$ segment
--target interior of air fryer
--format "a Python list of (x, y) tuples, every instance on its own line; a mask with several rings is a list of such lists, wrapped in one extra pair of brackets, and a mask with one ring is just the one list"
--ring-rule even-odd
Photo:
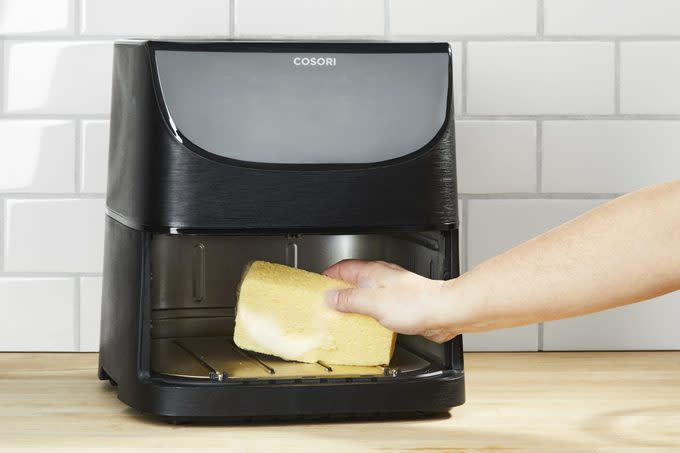
[(441, 371), (446, 364), (444, 347), (418, 336), (399, 335), (391, 363), (378, 366), (343, 366), (292, 362), (239, 349), (232, 341), (237, 290), (244, 268), (251, 260), (263, 260), (285, 264), (315, 272), (320, 272), (337, 261), (348, 258), (389, 261), (429, 278), (442, 278), (445, 259), (445, 235), (440, 232), (402, 233), (239, 235), (158, 234), (151, 240), (151, 368), (154, 373), (172, 378), (226, 382), (233, 381), (296, 379), (333, 380), (363, 380), (395, 379), (407, 376), (420, 376)]

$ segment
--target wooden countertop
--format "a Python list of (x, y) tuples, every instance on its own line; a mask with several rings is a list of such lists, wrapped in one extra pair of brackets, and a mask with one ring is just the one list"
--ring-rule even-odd
[(112, 386), (96, 379), (97, 354), (78, 353), (0, 353), (0, 450), (13, 451), (18, 447), (61, 447), (69, 451), (76, 448), (110, 447), (113, 451), (125, 447), (183, 447), (193, 450), (203, 446), (239, 452), (264, 451), (275, 453), (311, 451), (324, 453), (364, 451), (461, 452), (489, 451), (594, 452), (657, 451), (680, 451), (680, 352), (635, 352), (585, 353), (484, 353), (466, 354), (467, 404), (452, 410), (450, 417), (436, 419), (356, 423), (352, 422), (239, 425), (170, 425), (142, 416), (118, 401)]

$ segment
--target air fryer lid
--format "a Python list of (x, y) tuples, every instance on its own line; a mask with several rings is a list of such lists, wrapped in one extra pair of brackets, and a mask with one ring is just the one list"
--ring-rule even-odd
[(274, 51), (236, 51), (196, 49), (186, 50), (156, 49), (154, 58), (163, 99), (171, 124), (182, 138), (209, 153), (241, 161), (278, 164), (321, 164), (372, 163), (398, 158), (422, 149), (435, 137), (444, 124), (446, 118), (449, 86), (449, 54), (445, 51), (418, 53), (367, 53), (298, 51), (285, 49)]

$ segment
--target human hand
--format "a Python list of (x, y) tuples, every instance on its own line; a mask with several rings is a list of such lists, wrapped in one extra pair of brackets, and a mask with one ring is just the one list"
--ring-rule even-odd
[(446, 321), (443, 307), (446, 303), (444, 295), (444, 281), (432, 280), (411, 272), (397, 265), (380, 261), (368, 261), (352, 259), (338, 262), (324, 271), (324, 275), (354, 284), (355, 288), (330, 291), (325, 300), (330, 307), (339, 311), (365, 314), (374, 318), (385, 327), (395, 332), (412, 335), (420, 335), (439, 343), (449, 340), (460, 333)]

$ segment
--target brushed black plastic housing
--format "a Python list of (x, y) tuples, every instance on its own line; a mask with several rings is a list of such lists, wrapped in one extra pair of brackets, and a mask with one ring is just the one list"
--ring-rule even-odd
[(446, 120), (437, 135), (423, 148), (401, 158), (373, 164), (337, 165), (277, 165), (230, 161), (193, 146), (189, 139), (178, 140), (169, 122), (154, 64), (154, 52), (161, 49), (276, 52), (307, 51), (330, 52), (450, 52), (447, 43), (342, 43), (306, 42), (302, 43), (226, 42), (202, 43), (131, 41), (116, 43), (114, 51), (113, 88), (107, 201), (108, 213), (126, 225), (157, 231), (169, 229), (204, 229), (353, 230), (371, 228), (412, 228), (454, 226), (457, 221), (456, 183), (451, 76), (449, 80)]

